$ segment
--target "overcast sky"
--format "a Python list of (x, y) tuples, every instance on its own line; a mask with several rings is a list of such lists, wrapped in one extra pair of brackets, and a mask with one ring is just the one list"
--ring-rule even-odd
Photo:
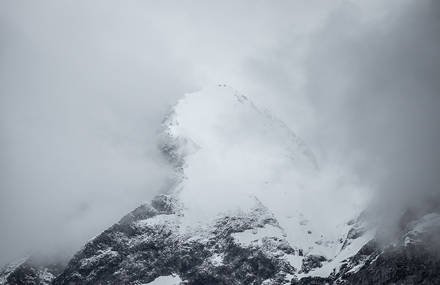
[(210, 84), (227, 83), (275, 113), (309, 144), (321, 163), (339, 165), (357, 173), (362, 181), (378, 191), (376, 199), (401, 206), (417, 200), (425, 208), (424, 199), (438, 194), (440, 153), (437, 149), (439, 144), (440, 6), (428, 0), (302, 1), (6, 1), (0, 3), (0, 263), (13, 259), (36, 247), (64, 248), (69, 252), (116, 221), (123, 215), (162, 189), (171, 170), (163, 160), (156, 147), (157, 133), (164, 115), (172, 104), (185, 93), (192, 92)]

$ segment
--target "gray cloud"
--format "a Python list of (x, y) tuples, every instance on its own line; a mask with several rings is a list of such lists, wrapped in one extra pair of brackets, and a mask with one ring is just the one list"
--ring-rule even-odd
[(156, 149), (156, 132), (167, 109), (182, 93), (195, 88), (190, 82), (191, 70), (187, 63), (174, 57), (146, 17), (137, 16), (139, 5), (89, 5), (79, 3), (72, 5), (56, 1), (35, 3), (11, 1), (2, 3), (1, 16), (0, 88), (1, 138), (0, 244), (1, 262), (22, 255), (25, 251), (39, 247), (71, 250), (104, 229), (140, 203), (148, 199), (162, 187), (169, 170)]
[(440, 6), (434, 1), (418, 1), (406, 5), (394, 7), (384, 19), (365, 23), (354, 13), (351, 6), (344, 7), (331, 16), (322, 32), (316, 35), (312, 42), (308, 63), (308, 92), (318, 111), (322, 138), (328, 146), (333, 146), (337, 150), (337, 154), (355, 158), (353, 163), (362, 178), (370, 183), (375, 183), (379, 192), (376, 201), (385, 208), (381, 215), (395, 219), (408, 207), (425, 211), (434, 204), (439, 203), (439, 186), (440, 154), (436, 149), (440, 142), (440, 113), (439, 78), (440, 72), (440, 39), (438, 35), (440, 28)]
[(382, 220), (392, 226), (397, 226), (399, 218), (406, 209), (421, 213), (428, 211), (439, 204), (439, 180), (440, 158), (437, 149), (440, 137), (439, 116), (440, 98), (439, 94), (440, 52), (438, 32), (440, 28), (440, 7), (436, 1), (391, 1), (383, 2), (343, 1), (326, 11), (325, 21), (316, 21), (317, 26), (306, 34), (291, 29), (282, 37), (278, 38), (278, 45), (262, 54), (248, 59), (244, 67), (249, 81), (255, 83), (244, 85), (262, 102), (273, 109), (312, 146), (321, 163), (341, 166), (348, 173), (357, 177), (362, 183), (375, 191), (372, 205)]
[(35, 3), (4, 1), (0, 10), (0, 128), (0, 171), (0, 263), (18, 256), (28, 249), (41, 246), (74, 249), (143, 201), (147, 200), (163, 186), (170, 171), (156, 150), (156, 133), (165, 111), (184, 93), (193, 91), (206, 84), (225, 82), (253, 98), (256, 102), (273, 110), (309, 143), (322, 163), (343, 165), (348, 172), (355, 172), (363, 182), (379, 189), (378, 200), (401, 205), (423, 200), (433, 193), (437, 196), (439, 152), (435, 150), (439, 140), (438, 124), (439, 26), (438, 4), (426, 1), (344, 1), (336, 3), (324, 1), (267, 2), (263, 1), (180, 2), (131, 2), (122, 4), (110, 1), (84, 2), (42, 1)]
[(291, 16), (295, 15), (305, 27), (311, 25), (307, 14), (313, 13), (317, 3), (306, 4), (302, 1), (272, 5), (267, 3), (223, 1), (217, 3), (174, 1), (156, 3), (135, 1), (122, 5), (116, 1), (75, 2), (49, 0), (31, 4), (21, 1), (3, 1), (0, 10), (0, 55), (1, 133), (0, 250), (1, 262), (8, 261), (33, 248), (73, 250), (143, 201), (147, 200), (163, 186), (169, 174), (156, 148), (156, 132), (167, 108), (186, 92), (193, 91), (206, 84), (229, 82), (240, 86), (240, 65), (251, 54), (257, 54), (275, 44), (285, 28), (290, 26)]

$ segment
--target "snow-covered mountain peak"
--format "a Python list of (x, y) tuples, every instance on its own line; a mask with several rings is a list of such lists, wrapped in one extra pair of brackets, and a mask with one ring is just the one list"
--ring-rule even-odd
[[(285, 179), (317, 172), (316, 161), (312, 153), (302, 141), (282, 122), (268, 112), (259, 108), (250, 100), (230, 87), (223, 85), (217, 85), (192, 94), (185, 95), (174, 107), (164, 124), (164, 141), (163, 148), (172, 161), (180, 168), (185, 178), (179, 186), (181, 200), (188, 206), (196, 201), (208, 206), (192, 205), (200, 209), (206, 208), (210, 211), (224, 210), (234, 206), (244, 207), (251, 196), (264, 200), (265, 192), (271, 192), (269, 196), (277, 195), (281, 192), (289, 192), (289, 189), (278, 189), (278, 194), (274, 189), (279, 188)], [(215, 201), (216, 207), (209, 205), (209, 201)]]
[[(375, 234), (360, 224), (347, 224), (348, 220), (356, 217), (358, 213), (352, 206), (351, 188), (343, 187), (340, 177), (326, 167), (318, 167), (312, 151), (286, 124), (255, 104), (248, 98), (228, 86), (222, 85), (207, 88), (201, 91), (185, 95), (174, 107), (164, 122), (161, 145), (163, 152), (176, 170), (176, 182), (167, 193), (160, 194), (150, 202), (140, 206), (125, 216), (117, 223), (87, 243), (71, 260), (63, 273), (54, 280), (53, 284), (141, 284), (162, 282), (162, 276), (167, 276), (166, 281), (184, 280), (190, 284), (288, 284), (294, 278), (326, 277), (357, 252)], [(30, 273), (43, 272), (44, 268), (31, 267)], [(8, 278), (10, 272), (21, 272), (14, 269), (3, 274)]]
[[(183, 204), (182, 223), (189, 227), (204, 224), (211, 224), (217, 217), (252, 209), (256, 199), (273, 213), (292, 245), (304, 249), (306, 253), (323, 255), (330, 259), (334, 257), (340, 249), (341, 245), (338, 240), (344, 237), (349, 229), (345, 223), (359, 214), (359, 210), (353, 207), (352, 188), (345, 188), (339, 177), (327, 169), (320, 169), (312, 152), (302, 140), (283, 122), (266, 110), (260, 108), (247, 97), (227, 85), (221, 85), (209, 87), (197, 92), (185, 95), (174, 107), (164, 122), (162, 150), (178, 170), (181, 179), (171, 193)], [(328, 211), (332, 211), (332, 219), (328, 219)], [(339, 205), (337, 210), (331, 205)]]

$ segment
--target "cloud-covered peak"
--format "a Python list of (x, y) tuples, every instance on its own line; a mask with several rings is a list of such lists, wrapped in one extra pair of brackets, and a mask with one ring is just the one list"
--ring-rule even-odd
[[(187, 94), (176, 104), (164, 123), (166, 135), (175, 140), (185, 141), (186, 152), (182, 150), (181, 156), (185, 156), (197, 149), (202, 151), (209, 150), (210, 155), (221, 155), (222, 161), (231, 158), (224, 155), (235, 154), (233, 158), (235, 163), (244, 163), (249, 167), (248, 163), (257, 159), (260, 164), (266, 165), (282, 157), (285, 163), (293, 163), (299, 167), (313, 169), (317, 168), (317, 164), (313, 154), (297, 135), (282, 122), (266, 110), (259, 108), (247, 97), (227, 85), (219, 84), (194, 93)], [(239, 150), (240, 154), (230, 153)]]
[[(341, 234), (334, 226), (343, 223), (356, 216), (359, 210), (359, 199), (356, 189), (341, 180), (340, 174), (333, 169), (319, 169), (313, 153), (301, 139), (283, 122), (266, 110), (257, 106), (246, 96), (225, 84), (209, 87), (195, 93), (187, 94), (176, 104), (164, 122), (164, 137), (162, 149), (178, 169), (179, 181), (173, 190), (186, 209), (184, 212), (185, 218), (189, 223), (208, 222), (220, 214), (250, 208), (255, 205), (255, 198), (272, 211), (295, 243), (303, 246), (323, 238), (333, 238)], [(330, 210), (332, 214), (332, 221), (327, 220)], [(308, 221), (305, 227), (303, 221)]]

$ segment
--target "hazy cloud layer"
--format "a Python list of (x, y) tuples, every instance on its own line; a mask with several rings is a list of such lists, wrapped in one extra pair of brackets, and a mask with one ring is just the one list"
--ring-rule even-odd
[(313, 38), (308, 61), (308, 93), (320, 117), (320, 141), (333, 149), (335, 155), (346, 155), (352, 158), (352, 164), (366, 183), (374, 183), (379, 193), (375, 201), (385, 205), (384, 216), (390, 216), (391, 221), (408, 206), (426, 211), (440, 202), (440, 178), (438, 174), (440, 169), (440, 153), (437, 149), (440, 142), (440, 93), (440, 83), (438, 79), (440, 75), (440, 5), (434, 1), (419, 1), (402, 7), (397, 6), (383, 20), (363, 23), (350, 5), (342, 8), (329, 18), (325, 28)]
[(156, 134), (162, 118), (169, 106), (185, 92), (194, 88), (191, 78), (191, 66), (174, 56), (150, 22), (148, 14), (139, 16), (138, 5), (119, 6), (115, 3), (91, 5), (85, 2), (30, 2), (10, 1), (2, 4), (0, 84), (1, 102), (1, 158), (0, 227), (0, 257), (7, 259), (12, 255), (46, 244), (57, 248), (76, 247), (117, 220), (126, 212), (159, 191), (169, 170), (161, 160), (156, 148)]
[(439, 143), (439, 6), (429, 1), (285, 1), (154, 2), (133, 1), (121, 3), (110, 1), (41, 1), (33, 3), (18, 1), (3, 1), (0, 10), (0, 156), (0, 262), (18, 256), (28, 249), (46, 244), (69, 251), (99, 232), (142, 201), (147, 200), (163, 186), (170, 169), (164, 164), (156, 148), (156, 133), (167, 108), (183, 94), (212, 83), (225, 82), (253, 98), (260, 105), (273, 110), (307, 141), (323, 164), (338, 165), (380, 191), (377, 200), (400, 205), (438, 193)]

